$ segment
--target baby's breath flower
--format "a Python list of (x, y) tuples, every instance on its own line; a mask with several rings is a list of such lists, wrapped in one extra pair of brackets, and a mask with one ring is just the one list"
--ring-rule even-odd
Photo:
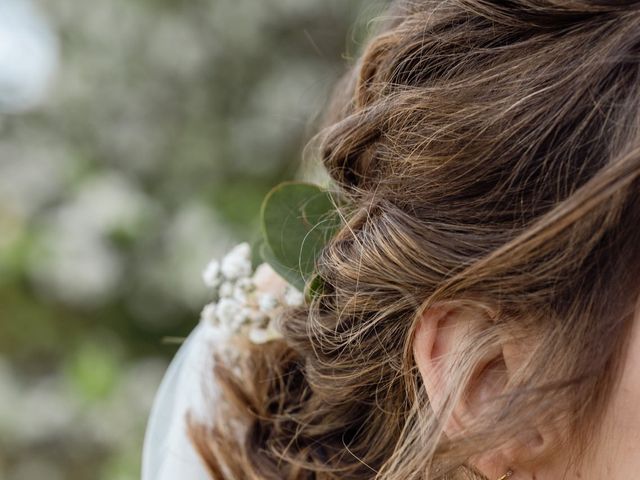
[(275, 296), (269, 293), (259, 294), (259, 298), (258, 300), (259, 304), (259, 309), (264, 313), (269, 313), (277, 307), (279, 302)]
[(251, 251), (248, 243), (242, 243), (233, 248), (221, 261), (213, 260), (203, 270), (202, 276), (205, 284), (213, 289), (214, 298), (218, 301), (210, 303), (202, 309), (201, 320), (231, 331), (248, 335), (250, 342), (263, 343), (282, 336), (274, 326), (273, 316), (279, 307), (290, 305), (299, 305), (303, 300), (302, 294), (289, 285), (266, 264), (261, 264), (253, 273), (251, 262)]
[(216, 324), (218, 319), (216, 314), (217, 306), (218, 305), (214, 302), (206, 304), (201, 313), (201, 320), (212, 323), (212, 324)]
[(228, 279), (232, 280), (244, 277), (248, 277), (251, 273), (251, 251), (248, 243), (244, 242), (235, 247), (223, 258), (221, 266), (222, 274)]
[(229, 298), (233, 296), (234, 288), (234, 287), (233, 283), (229, 281), (224, 281), (221, 285), (218, 291), (218, 294), (220, 298)]
[(293, 287), (288, 286), (284, 296), (284, 300), (286, 305), (291, 306), (299, 306), (303, 304), (304, 300), (303, 294), (299, 291)]
[(263, 326), (267, 324), (269, 320), (268, 315), (256, 309), (252, 309), (249, 318), (249, 322), (254, 326)]
[(276, 339), (281, 337), (281, 334), (271, 325), (269, 325), (265, 328), (260, 328), (254, 327), (250, 329), (248, 335), (250, 340), (254, 343), (259, 344), (267, 342), (271, 340)]
[(243, 323), (250, 322), (252, 318), (254, 310), (248, 306), (244, 306), (240, 309), (239, 314), (240, 318), (241, 318)]
[(211, 260), (205, 268), (202, 273), (202, 277), (204, 282), (206, 286), (214, 288), (220, 284), (221, 280), (220, 263), (216, 260)]
[(246, 322), (245, 317), (242, 311), (240, 310), (241, 311), (236, 311), (234, 315), (231, 317), (231, 324), (230, 322), (229, 327), (233, 332), (238, 332)]
[(247, 292), (252, 292), (255, 288), (255, 286), (251, 278), (245, 277), (241, 278), (239, 278), (236, 283), (236, 288), (242, 289), (243, 290)]
[(234, 324), (236, 314), (241, 309), (241, 304), (236, 300), (232, 298), (225, 297), (220, 299), (217, 305), (216, 314), (221, 324), (228, 326), (230, 326)]
[(233, 297), (237, 300), (241, 302), (247, 302), (251, 293), (253, 289), (253, 283), (250, 278), (243, 277), (243, 278), (238, 279), (234, 287), (233, 293)]

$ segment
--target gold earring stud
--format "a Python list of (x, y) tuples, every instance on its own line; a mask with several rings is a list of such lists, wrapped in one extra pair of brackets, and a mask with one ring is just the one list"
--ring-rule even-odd
[(498, 480), (505, 480), (509, 478), (513, 475), (514, 472), (510, 469), (505, 473), (505, 474), (501, 476)]

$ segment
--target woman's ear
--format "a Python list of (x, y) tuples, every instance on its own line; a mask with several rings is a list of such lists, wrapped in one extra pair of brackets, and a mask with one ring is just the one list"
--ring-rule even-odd
[[(453, 391), (453, 386), (448, 384), (452, 379), (452, 367), (456, 359), (460, 359), (463, 347), (477, 328), (477, 323), (485, 321), (483, 314), (455, 304), (439, 304), (426, 310), (421, 314), (414, 338), (413, 350), (415, 359), (423, 380), (432, 410), (440, 417), (445, 415), (446, 393)], [(472, 391), (465, 392), (466, 401), (460, 405), (456, 405), (444, 426), (444, 431), (447, 436), (453, 436), (463, 429), (462, 418), (475, 409), (474, 404), (499, 391), (506, 378), (505, 366), (499, 364), (500, 352), (492, 352), (493, 359), (486, 359), (486, 365), (478, 365), (475, 373), (468, 384), (473, 385)]]
[[(429, 402), (435, 414), (442, 420), (445, 436), (450, 437), (462, 434), (469, 419), (480, 418), (489, 408), (492, 399), (504, 393), (505, 388), (527, 357), (528, 349), (525, 344), (512, 340), (486, 342), (487, 348), (486, 354), (473, 365), (466, 364), (473, 372), (458, 403), (447, 408), (448, 396), (454, 387), (447, 383), (456, 378), (452, 369), (455, 364), (462, 365), (463, 348), (482, 336), (483, 329), (491, 328), (493, 320), (489, 310), (451, 303), (447, 304), (437, 304), (424, 311), (420, 316), (413, 342), (414, 357), (424, 383)], [(537, 430), (518, 433), (518, 438), (506, 444), (498, 450), (477, 458), (474, 466), (490, 478), (497, 478), (518, 463), (527, 464), (528, 460), (539, 455), (545, 444), (545, 438)]]

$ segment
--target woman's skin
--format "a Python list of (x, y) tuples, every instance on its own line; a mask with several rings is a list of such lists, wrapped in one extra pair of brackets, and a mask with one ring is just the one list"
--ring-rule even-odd
[[(638, 302), (629, 344), (623, 364), (621, 378), (613, 393), (597, 437), (592, 440), (588, 452), (581, 460), (581, 466), (571, 466), (567, 448), (558, 448), (559, 432), (544, 428), (527, 432), (518, 432), (517, 440), (472, 460), (473, 465), (491, 480), (498, 479), (510, 469), (514, 471), (509, 480), (624, 480), (640, 478), (640, 302)], [(437, 387), (445, 378), (446, 358), (456, 354), (456, 349), (472, 322), (477, 322), (481, 313), (452, 306), (436, 306), (423, 313), (414, 338), (414, 355), (433, 408), (437, 411), (443, 399), (438, 396), (443, 389)], [(445, 434), (451, 434), (462, 427), (460, 419), (468, 415), (480, 415), (481, 401), (499, 393), (501, 388), (518, 366), (527, 350), (526, 346), (510, 343), (502, 345), (501, 351), (492, 353), (502, 357), (503, 363), (499, 363), (497, 368), (474, 379), (474, 388), (463, 405), (457, 406), (452, 419), (445, 425)]]
[(608, 479), (633, 479), (640, 478), (640, 301), (635, 307), (635, 315), (625, 358), (620, 382), (616, 387), (605, 415), (601, 433), (595, 441), (591, 452), (584, 460), (584, 466), (580, 470), (581, 477), (576, 476), (570, 478), (579, 478), (583, 480)]

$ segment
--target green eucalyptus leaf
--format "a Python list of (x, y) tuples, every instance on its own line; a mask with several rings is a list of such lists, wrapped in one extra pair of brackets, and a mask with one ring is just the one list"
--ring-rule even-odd
[(263, 260), (269, 264), (273, 269), (277, 273), (289, 283), (300, 291), (304, 291), (305, 286), (304, 281), (298, 270), (283, 265), (275, 256), (268, 244), (262, 243), (260, 246), (260, 254)]
[(272, 189), (263, 202), (261, 213), (262, 229), (265, 243), (263, 259), (288, 281), (301, 291), (312, 277), (315, 269), (317, 257), (326, 243), (335, 233), (340, 225), (340, 220), (330, 193), (316, 185), (304, 183), (285, 182)]
[(305, 299), (309, 304), (313, 298), (323, 293), (324, 287), (324, 283), (321, 277), (316, 274), (312, 278), (307, 285), (307, 290), (303, 293), (305, 293)]

